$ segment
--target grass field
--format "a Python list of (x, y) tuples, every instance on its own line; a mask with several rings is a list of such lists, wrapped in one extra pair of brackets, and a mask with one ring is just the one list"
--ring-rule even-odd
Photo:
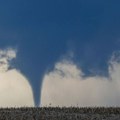
[(0, 120), (120, 120), (120, 108), (115, 108), (111, 107), (107, 108), (102, 107), (90, 108), (79, 108), (71, 107), (67, 108), (65, 107), (61, 108), (57, 107), (55, 108), (49, 107), (45, 107), (43, 108), (1, 108), (0, 111)]

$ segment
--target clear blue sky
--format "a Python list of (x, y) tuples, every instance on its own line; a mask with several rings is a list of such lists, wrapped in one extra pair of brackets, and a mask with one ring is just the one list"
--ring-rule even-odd
[[(110, 57), (114, 51), (120, 50), (120, 0), (28, 0), (1, 0), (0, 3), (0, 48), (2, 48), (10, 46), (18, 48), (18, 56), (15, 64), (18, 69), (20, 69), (23, 74), (28, 77), (33, 87), (35, 96), (36, 104), (38, 104), (39, 98), (39, 83), (42, 83), (42, 78), (46, 70), (52, 68), (56, 62), (63, 55), (67, 54), (68, 51), (73, 51), (75, 55), (73, 60), (81, 66), (86, 75), (95, 74), (100, 74), (107, 75), (107, 63)], [(90, 73), (89, 69), (92, 69), (102, 71), (99, 73)]]

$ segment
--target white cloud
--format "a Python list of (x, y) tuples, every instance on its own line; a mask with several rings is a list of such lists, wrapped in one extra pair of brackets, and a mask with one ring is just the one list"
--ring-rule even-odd
[(42, 89), (41, 94), (41, 105), (44, 106), (49, 106), (50, 102), (52, 105), (53, 106), (78, 106), (82, 107), (89, 106), (120, 106), (120, 63), (118, 59), (112, 59), (116, 57), (112, 57), (112, 58), (109, 63), (109, 77), (99, 76), (97, 75), (92, 77), (88, 77), (84, 78), (83, 75), (84, 75), (81, 69), (77, 67), (77, 65), (76, 64), (71, 62), (68, 60), (64, 60), (59, 62), (55, 64), (55, 66), (54, 70), (50, 72), (45, 74), (43, 81)]
[(10, 66), (10, 62), (11, 60), (16, 58), (16, 50), (15, 50), (11, 48), (9, 48), (2, 50), (1, 48), (0, 51), (0, 72), (2, 72), (7, 71)]
[(9, 48), (9, 49), (0, 50), (0, 107), (16, 107), (31, 106), (29, 107), (34, 106), (34, 102), (32, 89), (28, 81), (24, 76), (25, 75), (21, 75), (23, 74), (21, 73), (16, 69), (14, 69), (8, 70), (9, 66), (10, 68), (10, 63), (12, 59), (16, 58), (16, 50), (12, 49)]
[(30, 85), (25, 77), (19, 72), (15, 69), (2, 73), (0, 73), (0, 107), (17, 107), (30, 106), (34, 106), (34, 103), (32, 90)]

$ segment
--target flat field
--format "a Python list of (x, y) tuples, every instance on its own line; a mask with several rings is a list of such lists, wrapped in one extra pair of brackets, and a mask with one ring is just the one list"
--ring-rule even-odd
[(1, 108), (0, 111), (0, 120), (120, 120), (120, 108), (116, 107), (106, 107), (108, 108), (102, 107), (89, 108), (85, 108), (69, 107), (70, 108), (62, 107), (64, 108), (57, 107), (51, 108), (53, 107), (34, 108), (29, 108), (25, 107), (27, 108)]

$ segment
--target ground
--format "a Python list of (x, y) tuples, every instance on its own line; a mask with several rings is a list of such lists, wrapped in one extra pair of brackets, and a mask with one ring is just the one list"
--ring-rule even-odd
[(43, 108), (1, 108), (0, 111), (0, 120), (120, 120), (120, 108), (115, 107), (117, 108), (110, 107), (106, 108), (102, 107), (92, 108), (80, 108), (70, 107), (68, 108), (64, 107), (62, 108), (58, 107), (54, 108), (50, 107), (45, 107)]

